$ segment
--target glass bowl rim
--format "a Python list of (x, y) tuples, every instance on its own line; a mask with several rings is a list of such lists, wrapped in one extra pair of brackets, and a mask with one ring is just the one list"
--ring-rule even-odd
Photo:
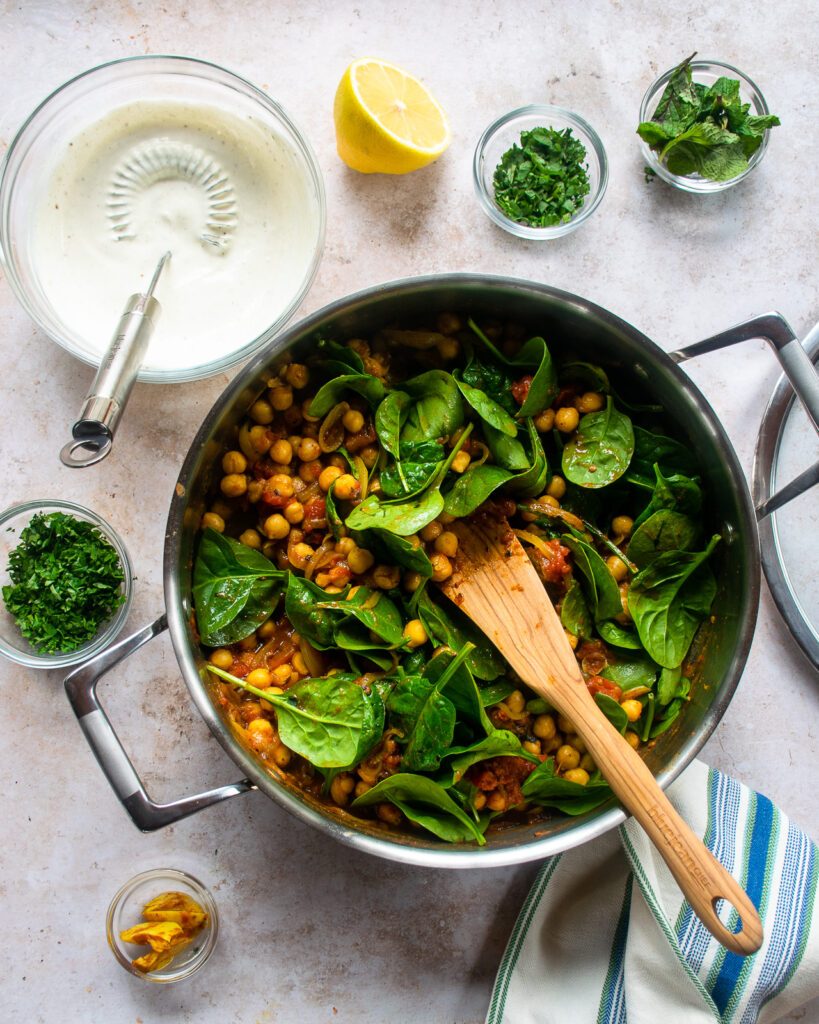
[[(474, 152), (472, 167), (474, 188), (483, 209), (494, 223), (517, 237), (532, 240), (548, 240), (566, 235), (581, 226), (598, 207), (606, 192), (609, 174), (606, 150), (598, 133), (582, 116), (566, 108), (552, 104), (528, 104), (501, 115), (484, 130), (479, 139)], [(582, 143), (591, 145), (599, 165), (599, 182), (597, 188), (578, 213), (565, 223), (540, 228), (521, 224), (506, 216), (499, 208), (485, 186), (481, 172), (481, 163), (488, 143), (501, 130), (515, 121), (538, 115), (559, 118), (568, 122), (583, 134)]]
[[(108, 944), (114, 956), (124, 969), (134, 976), (153, 984), (170, 984), (187, 979), (206, 963), (215, 948), (219, 929), (219, 917), (216, 903), (208, 887), (196, 877), (181, 869), (167, 868), (156, 868), (143, 871), (133, 876), (121, 886), (110, 901), (106, 914), (106, 936)], [(125, 898), (142, 883), (161, 879), (185, 884), (201, 898), (209, 915), (209, 922), (202, 948), (178, 975), (171, 977), (151, 976), (150, 972), (142, 972), (135, 969), (121, 947), (119, 937), (113, 930), (114, 915)]]
[[(261, 333), (233, 352), (197, 366), (171, 370), (143, 368), (139, 372), (137, 380), (148, 383), (184, 383), (205, 379), (226, 371), (249, 358), (269, 343), (290, 321), (309, 292), (318, 272), (326, 242), (327, 203), (325, 186), (320, 164), (308, 138), (280, 103), (243, 76), (213, 61), (179, 54), (149, 53), (117, 58), (97, 64), (76, 74), (52, 90), (28, 115), (14, 134), (0, 162), (0, 261), (15, 296), (28, 316), (49, 339), (86, 365), (98, 367), (99, 361), (76, 348), (64, 338), (58, 338), (45, 324), (29, 299), (27, 288), (18, 275), (12, 254), (15, 247), (8, 244), (7, 217), (14, 181), (7, 188), (6, 173), (25, 135), (48, 105), (58, 96), (82, 80), (120, 65), (166, 61), (173, 62), (192, 70), (182, 72), (190, 77), (200, 78), (195, 69), (208, 68), (247, 88), (253, 98), (287, 128), (300, 153), (315, 191), (318, 221), (314, 251), (300, 286), (278, 317)], [(230, 83), (223, 81), (219, 85), (230, 87)]]
[[(740, 182), (761, 162), (769, 144), (769, 130), (765, 130), (760, 146), (750, 157), (748, 167), (740, 174), (726, 181), (716, 182), (706, 179), (672, 174), (659, 160), (655, 152), (641, 139), (641, 150), (648, 165), (660, 178), (678, 189), (694, 194), (715, 194)], [(707, 58), (697, 58), (689, 62), (692, 72), (715, 70), (731, 72), (751, 92), (751, 102), (757, 106), (759, 115), (768, 115), (770, 111), (765, 96), (754, 80), (740, 69), (724, 61)], [(650, 120), (649, 105), (677, 68), (679, 64), (664, 71), (654, 79), (647, 89), (640, 104), (639, 123)]]
[(47, 499), (35, 499), (10, 506), (0, 512), (0, 529), (18, 516), (31, 513), (29, 519), (39, 512), (48, 513), (61, 511), (78, 514), (96, 527), (116, 550), (122, 566), (124, 578), (122, 586), (125, 599), (105, 626), (96, 636), (75, 651), (53, 654), (35, 654), (21, 651), (10, 646), (0, 634), (0, 654), (15, 663), (29, 668), (44, 669), (59, 669), (76, 665), (89, 659), (113, 642), (125, 626), (133, 598), (133, 571), (131, 561), (122, 538), (106, 520), (89, 508), (72, 501), (51, 498)]

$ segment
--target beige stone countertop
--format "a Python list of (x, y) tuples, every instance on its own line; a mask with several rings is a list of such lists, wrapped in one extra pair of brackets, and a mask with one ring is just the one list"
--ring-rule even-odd
[[(579, 294), (613, 310), (670, 351), (769, 309), (779, 309), (802, 337), (819, 317), (815, 212), (819, 150), (815, 119), (819, 30), (816, 5), (785, 0), (779, 5), (589, 2), (281, 2), (10, 0), (0, 3), (0, 144), (4, 149), (31, 108), (69, 77), (105, 60), (151, 52), (196, 55), (236, 71), (280, 101), (309, 136), (325, 177), (328, 205), (327, 250), (299, 317), (364, 286), (412, 275), (450, 271), (481, 271), (537, 280)], [(254, 792), (149, 836), (136, 832), (100, 772), (65, 699), (59, 674), (37, 673), (1, 663), (0, 787), (4, 796), (0, 891), (4, 944), (1, 1019), (9, 1024), (100, 1024), (321, 1022), (462, 1024), (483, 1021), (492, 979), (519, 906), (538, 865), (456, 872), (403, 867), (340, 847)], [(141, 627), (163, 611), (162, 552), (166, 514), (178, 471), (199, 424), (229, 381), (228, 374), (190, 385), (137, 385), (110, 459), (93, 469), (71, 472), (57, 458), (93, 374), (33, 326), (3, 278), (0, 282), (1, 506), (56, 495), (93, 507), (124, 536), (138, 575), (129, 629)], [(609, 153), (610, 183), (601, 207), (581, 230), (551, 244), (519, 241), (492, 225), (472, 195), (471, 160), (477, 137), (494, 117), (528, 102), (555, 103), (579, 112), (597, 128)], [(635, 128), (642, 94), (657, 74), (695, 50), (748, 71), (782, 120), (761, 166), (742, 184), (715, 197), (688, 195), (645, 177)], [(814, 837), (819, 833), (815, 777), (819, 751), (819, 680), (794, 645), (764, 585), (757, 630), (737, 694), (701, 757), (770, 796)], [(197, 715), (165, 634), (104, 680), (100, 694), (153, 797), (169, 799), (235, 780), (240, 774)], [(345, 168), (336, 157), (331, 112), (336, 84), (350, 60), (367, 54), (393, 60), (427, 82), (452, 118), (453, 145), (436, 165), (405, 177), (362, 176)], [(132, 874), (158, 865), (187, 869), (211, 886), (222, 914), (219, 945), (207, 968), (183, 986), (150, 986), (119, 969), (105, 945), (104, 914), (111, 896)], [(685, 366), (725, 424), (747, 475), (763, 411), (781, 371), (763, 342), (751, 342)], [(819, 1001), (788, 1019), (819, 1021)], [(816, 542), (815, 494), (803, 526)]]

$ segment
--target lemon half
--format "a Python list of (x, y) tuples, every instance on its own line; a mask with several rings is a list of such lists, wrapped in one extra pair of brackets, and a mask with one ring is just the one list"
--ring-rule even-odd
[(334, 115), (338, 155), (349, 167), (364, 173), (404, 174), (426, 166), (438, 158), (450, 144), (450, 130), (444, 111), (422, 83), (396, 66), (374, 58), (363, 58), (353, 62), (346, 70), (339, 84), (334, 101)]

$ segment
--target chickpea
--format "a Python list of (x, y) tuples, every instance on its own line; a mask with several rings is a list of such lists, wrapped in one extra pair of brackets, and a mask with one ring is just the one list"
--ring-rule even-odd
[(577, 399), (576, 403), (576, 407), (580, 413), (584, 414), (599, 411), (603, 409), (606, 403), (605, 396), (598, 392), (586, 392)]
[(405, 590), (411, 593), (415, 592), (421, 584), (423, 578), (420, 573), (410, 570), (404, 573), (402, 583)]
[(445, 526), (452, 524), (456, 519), (457, 517), (446, 512), (442, 512), (437, 518), (438, 522)]
[(211, 652), (209, 659), (214, 666), (224, 671), (228, 671), (232, 667), (233, 661), (233, 656), (231, 652), (224, 648), (220, 648)]
[(441, 312), (436, 319), (436, 326), (438, 331), (445, 335), (455, 334), (463, 328), (463, 322), (459, 316), (450, 312)]
[(451, 464), (451, 469), (455, 472), (460, 474), (464, 473), (469, 466), (471, 461), (471, 456), (465, 451), (461, 450), (454, 457)]
[(624, 515), (618, 515), (613, 518), (611, 524), (612, 531), (615, 535), (625, 537), (630, 536), (634, 526), (634, 521), (630, 516)]
[(342, 470), (334, 466), (329, 466), (322, 470), (318, 478), (319, 486), (324, 492), (329, 491), (331, 486), (343, 475)]
[(532, 754), (537, 756), (541, 754), (541, 744), (535, 740), (527, 740), (522, 743), (523, 748)]
[(272, 405), (263, 399), (259, 399), (249, 408), (249, 414), (256, 424), (267, 425), (271, 423), (275, 415), (275, 411)]
[(549, 740), (555, 737), (557, 731), (555, 721), (552, 715), (548, 714), (537, 715), (534, 721), (533, 730), (534, 735), (540, 739)]
[(571, 406), (559, 408), (555, 414), (555, 427), (562, 433), (571, 433), (576, 430), (579, 422), (579, 415), (578, 410)]
[(635, 699), (626, 699), (619, 704), (624, 711), (629, 722), (633, 723), (639, 720), (642, 714), (643, 707), (640, 701)]
[(294, 525), (302, 522), (304, 518), (304, 507), (298, 500), (293, 500), (286, 505), (283, 511), (283, 515), (287, 522)]
[[(360, 485), (357, 479), (352, 475), (348, 473), (343, 473), (336, 478), (332, 495), (340, 500), (350, 500), (358, 497), (361, 491)], [(325, 474), (329, 470), (324, 470)], [(319, 483), (321, 487), (321, 477)]]
[(373, 581), (377, 588), (386, 590), (393, 589), (399, 585), (401, 572), (400, 566), (384, 565), (379, 565), (374, 569)]
[(260, 455), (265, 454), (271, 446), (272, 440), (265, 426), (261, 425), (256, 425), (250, 429), (249, 434), (250, 445), (253, 450)]
[(362, 796), (373, 787), (368, 783), (363, 780), (356, 781), (354, 792), (356, 797)]
[(274, 475), (270, 478), (266, 488), (273, 496), (286, 499), (294, 497), (294, 488), (292, 478), (282, 473)]
[(434, 544), (435, 551), (451, 558), (457, 554), (459, 541), (457, 535), (451, 531), (444, 531), (440, 536), (435, 539)]
[(348, 773), (342, 773), (334, 778), (331, 783), (330, 790), (331, 797), (336, 804), (340, 806), (345, 806), (349, 800), (350, 795), (355, 787), (355, 781), (352, 775)]
[(543, 434), (549, 432), (553, 429), (555, 420), (555, 411), (549, 408), (542, 411), (539, 415), (535, 417), (534, 422), (536, 429)]
[(506, 698), (505, 703), (509, 710), (515, 714), (521, 713), (525, 707), (525, 698), (523, 694), (520, 690), (515, 690)]
[(486, 794), (480, 791), (475, 794), (473, 801), (473, 805), (476, 810), (480, 811), (486, 806), (487, 800)]
[(242, 639), (239, 643), (239, 645), (242, 651), (247, 651), (254, 650), (257, 644), (257, 638), (254, 630), (254, 632)]
[(626, 579), (629, 571), (627, 566), (619, 556), (612, 555), (606, 558), (606, 564), (611, 574), (614, 578), (616, 582), (620, 583)]
[(580, 760), (580, 753), (572, 746), (565, 744), (558, 748), (556, 755), (556, 760), (558, 767), (562, 770), (570, 770), (578, 767)]
[(582, 755), (587, 752), (587, 747), (584, 740), (579, 736), (574, 734), (566, 736), (565, 741), (566, 744), (571, 746)]
[(630, 731), (625, 732), (625, 739), (634, 750), (638, 749), (641, 743), (640, 738), (636, 732)]
[(274, 442), (270, 449), (270, 456), (273, 461), (281, 465), (289, 465), (293, 457), (293, 448), (290, 442), (283, 439)]
[(308, 670), (307, 665), (301, 652), (296, 652), (291, 659), (292, 668), (302, 675), (308, 675)]
[(387, 824), (397, 827), (401, 825), (403, 816), (397, 807), (388, 803), (381, 803), (376, 806), (376, 814), (379, 819)]
[(218, 499), (213, 502), (210, 511), (213, 513), (221, 517), (226, 522), (229, 520), (234, 510), (233, 506), (226, 502)]
[(367, 469), (372, 469), (379, 457), (379, 451), (377, 447), (373, 445), (367, 445), (358, 452)]
[(349, 554), (356, 546), (355, 541), (350, 537), (343, 537), (336, 542), (335, 547), (336, 552), (345, 556)]
[(255, 550), (260, 550), (262, 545), (261, 537), (257, 530), (250, 528), (242, 532), (239, 537), (239, 542), (246, 546)]
[(223, 494), (227, 497), (238, 497), (246, 493), (248, 484), (247, 477), (242, 474), (230, 474), (223, 477), (220, 483), (220, 488)]
[(310, 462), (319, 458), (321, 454), (321, 450), (320, 446), (316, 440), (309, 437), (304, 437), (300, 442), (297, 453), (299, 459), (303, 462)]
[(581, 758), (580, 767), (589, 774), (593, 773), (596, 769), (595, 763), (590, 754), (584, 753)]
[(283, 515), (279, 514), (273, 514), (266, 519), (263, 526), (264, 531), (267, 536), (273, 540), (281, 540), (289, 534), (290, 530), (290, 525)]
[(241, 452), (236, 450), (232, 450), (225, 453), (222, 459), (222, 469), (225, 474), (241, 474), (245, 472), (248, 462), (246, 456)]
[(303, 542), (299, 542), (292, 546), (289, 553), (289, 559), (294, 568), (304, 570), (309, 563), (315, 553), (314, 549), (309, 545)]
[(213, 512), (204, 513), (200, 524), (202, 529), (210, 528), (220, 533), (223, 533), (225, 528), (225, 521), (221, 516)]
[(273, 677), (270, 671), (264, 668), (260, 668), (252, 671), (247, 675), (245, 680), (248, 684), (260, 689), (264, 689), (270, 686), (273, 681)]
[(313, 460), (315, 461), (302, 462), (298, 470), (298, 475), (305, 484), (309, 484), (317, 481), (323, 470), (320, 460)]
[(365, 421), (364, 415), (360, 411), (353, 409), (349, 409), (342, 418), (342, 423), (345, 429), (351, 433), (355, 434), (363, 429)]
[(259, 501), (264, 491), (265, 482), (262, 480), (255, 480), (255, 479), (248, 482), (247, 496), (250, 503), (255, 503)]
[(275, 668), (272, 673), (274, 679), (277, 684), (282, 685), (287, 682), (290, 678), (292, 671), (289, 665), (283, 664)]
[(444, 361), (451, 361), (455, 359), (459, 353), (460, 349), (460, 345), (457, 339), (452, 337), (447, 337), (438, 342), (437, 347), (439, 354)]
[(567, 734), (575, 733), (575, 729), (573, 723), (567, 718), (561, 714), (557, 719), (557, 726), (560, 731)]
[(291, 752), (287, 747), (280, 743), (279, 743), (274, 746), (272, 754), (273, 760), (278, 767), (282, 768), (286, 768), (290, 762), (291, 758)]
[(433, 542), (443, 533), (443, 527), (439, 522), (434, 521), (423, 527), (420, 532), (420, 536), (424, 542)]
[(559, 501), (565, 496), (567, 487), (565, 479), (560, 476), (553, 476), (547, 488), (546, 494)]
[(507, 799), (505, 795), (496, 789), (487, 796), (487, 805), (491, 811), (505, 811), (507, 808)]
[(436, 552), (431, 556), (430, 560), (432, 564), (432, 579), (436, 582), (441, 582), (450, 578), (453, 572), (453, 568), (450, 560), (448, 556), (444, 554)]
[(256, 750), (261, 749), (269, 745), (275, 738), (275, 733), (271, 724), (267, 719), (257, 718), (250, 721), (247, 727), (248, 731), (248, 737), (251, 744)]
[(428, 635), (420, 619), (412, 619), (404, 626), (403, 635), (407, 641), (407, 646), (411, 649), (421, 646), (429, 640)]
[[(558, 499), (547, 492), (537, 499), (538, 504), (544, 504), (553, 508), (560, 508), (560, 503)], [(533, 519), (538, 517), (534, 516)]]
[(579, 642), (579, 637), (564, 629), (564, 633), (572, 649), (572, 650), (576, 650)]
[(310, 375), (308, 367), (303, 364), (297, 363), (291, 363), (287, 368), (284, 375), (287, 383), (294, 389), (303, 389), (309, 382)]
[(590, 776), (587, 771), (580, 767), (576, 767), (576, 768), (565, 771), (563, 777), (567, 781), (575, 783), (584, 786), (588, 784)]
[(278, 386), (271, 389), (269, 393), (269, 400), (273, 409), (280, 412), (287, 410), (293, 405), (293, 391), (291, 387), (287, 386)]
[(357, 547), (347, 555), (347, 563), (352, 572), (358, 575), (365, 573), (371, 568), (375, 560), (374, 555), (367, 549)]

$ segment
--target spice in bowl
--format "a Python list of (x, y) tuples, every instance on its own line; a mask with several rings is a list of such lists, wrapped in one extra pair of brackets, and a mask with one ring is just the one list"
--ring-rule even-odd
[[(641, 116), (645, 117), (653, 97), (665, 81), (665, 86), (650, 120), (642, 120), (636, 131), (648, 147), (657, 164), (657, 173), (676, 184), (672, 178), (697, 179), (718, 183), (733, 182), (746, 174), (758, 160), (769, 129), (781, 124), (778, 117), (769, 113), (763, 99), (752, 82), (731, 66), (695, 60), (693, 54), (651, 86), (644, 100)], [(694, 81), (694, 74), (709, 81)], [(740, 77), (727, 77), (723, 71), (735, 74)], [(745, 93), (753, 102), (745, 101)]]
[(124, 569), (118, 552), (94, 524), (63, 512), (35, 514), (20, 534), (20, 542), (9, 554), (7, 571), (11, 583), (2, 588), (3, 601), (23, 637), (41, 654), (59, 654), (75, 651), (94, 638), (102, 626), (126, 600), (121, 588), (125, 579)]
[(493, 178), (495, 201), (505, 215), (518, 223), (532, 227), (546, 227), (568, 222), (578, 212), (590, 190), (586, 149), (570, 128), (537, 127), (520, 133), (520, 144), (515, 144), (503, 154), (495, 170)]

